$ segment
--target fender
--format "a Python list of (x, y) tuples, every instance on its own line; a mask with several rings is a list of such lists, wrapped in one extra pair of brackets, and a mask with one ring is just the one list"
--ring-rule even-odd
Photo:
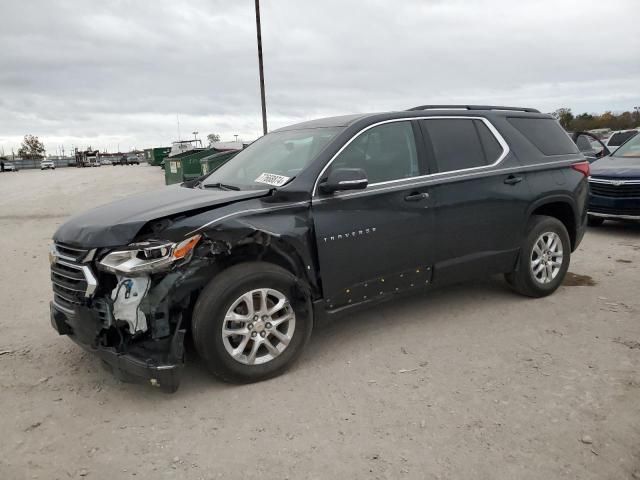
[(527, 209), (527, 217), (529, 218), (536, 210), (543, 209), (547, 206), (553, 208), (552, 205), (559, 204), (567, 206), (570, 210), (572, 219), (568, 219), (566, 214), (562, 210), (558, 211), (553, 211), (543, 212), (549, 215), (554, 216), (565, 223), (571, 240), (572, 251), (576, 250), (582, 239), (585, 231), (586, 217), (586, 207), (581, 211), (574, 197), (565, 193), (555, 193), (557, 194), (546, 195), (535, 200)]
[(319, 284), (317, 262), (313, 253), (315, 248), (315, 239), (312, 232), (313, 224), (310, 218), (310, 201), (274, 201), (272, 196), (268, 202), (264, 199), (238, 203), (177, 221), (162, 232), (164, 237), (183, 238), (196, 232), (203, 235), (203, 243), (208, 245), (205, 254), (213, 259), (217, 269), (221, 270), (239, 262), (258, 260), (270, 261), (279, 265), (291, 272), (307, 284), (313, 299), (321, 295)]
[(526, 213), (529, 218), (535, 210), (544, 205), (555, 203), (564, 203), (568, 204), (571, 208), (575, 219), (579, 218), (579, 214), (576, 202), (572, 196), (568, 194), (554, 194), (550, 195), (546, 195), (542, 197), (535, 200), (528, 208)]

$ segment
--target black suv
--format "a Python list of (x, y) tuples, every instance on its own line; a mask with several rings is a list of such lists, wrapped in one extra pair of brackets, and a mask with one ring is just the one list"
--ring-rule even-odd
[(221, 379), (237, 382), (252, 382), (280, 374), (300, 354), (315, 325), (332, 316), (363, 305), (478, 276), (502, 273), (516, 291), (535, 298), (550, 294), (561, 284), (572, 254), (582, 239), (586, 222), (589, 164), (553, 117), (528, 108), (457, 106), (420, 106), (407, 111), (326, 118), (283, 128), (264, 136), (207, 177), (104, 205), (72, 218), (56, 231), (51, 252), (51, 273), (54, 295), (50, 316), (55, 329), (101, 357), (121, 378), (142, 380), (170, 391), (177, 389), (184, 356), (183, 344), (188, 331), (208, 368)]

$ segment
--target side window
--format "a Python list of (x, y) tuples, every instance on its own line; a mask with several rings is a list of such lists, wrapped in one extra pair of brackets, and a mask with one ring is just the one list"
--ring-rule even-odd
[(367, 175), (369, 184), (412, 177), (420, 174), (419, 169), (414, 135), (410, 121), (402, 121), (383, 124), (372, 128), (361, 134), (347, 146), (333, 162), (331, 168), (362, 168)]
[(422, 121), (432, 145), (438, 172), (444, 172), (460, 170), (485, 166), (494, 163), (502, 153), (502, 148), (495, 137), (481, 120), (477, 120), (451, 118), (453, 119), (428, 119)]
[(577, 153), (578, 149), (576, 145), (557, 121), (551, 118), (541, 117), (508, 117), (508, 121), (539, 150), (546, 156), (569, 154)]

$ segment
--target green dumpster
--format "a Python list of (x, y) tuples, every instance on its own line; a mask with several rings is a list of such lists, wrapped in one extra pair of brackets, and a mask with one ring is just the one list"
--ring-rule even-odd
[(161, 166), (162, 162), (168, 155), (170, 153), (171, 147), (153, 147), (155, 148), (145, 149), (144, 154), (145, 159), (149, 165), (156, 166)]
[(204, 157), (211, 155), (219, 151), (215, 149), (197, 149), (188, 151), (165, 159), (165, 182), (167, 185), (184, 182), (201, 176), (201, 167), (200, 160)]
[(205, 175), (217, 169), (238, 153), (241, 150), (231, 150), (229, 151), (224, 151), (213, 154), (205, 157), (200, 160), (201, 166), (201, 174)]

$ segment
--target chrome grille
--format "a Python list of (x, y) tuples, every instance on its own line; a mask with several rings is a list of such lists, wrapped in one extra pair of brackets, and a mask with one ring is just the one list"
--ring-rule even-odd
[(97, 287), (97, 281), (88, 263), (80, 263), (80, 260), (85, 260), (93, 256), (94, 250), (79, 249), (60, 244), (55, 244), (51, 250), (51, 278), (54, 295), (54, 300), (60, 305), (64, 307), (70, 308), (74, 305), (81, 305), (85, 303), (88, 298), (91, 298)]
[(589, 184), (591, 193), (594, 195), (617, 198), (632, 198), (636, 197), (640, 198), (640, 181), (628, 181), (604, 180), (598, 179), (596, 180), (590, 180)]
[(82, 262), (91, 260), (92, 255), (89, 255), (92, 251), (88, 249), (83, 249), (71, 246), (67, 244), (61, 243), (55, 243), (55, 249), (60, 257), (70, 261), (81, 263)]

